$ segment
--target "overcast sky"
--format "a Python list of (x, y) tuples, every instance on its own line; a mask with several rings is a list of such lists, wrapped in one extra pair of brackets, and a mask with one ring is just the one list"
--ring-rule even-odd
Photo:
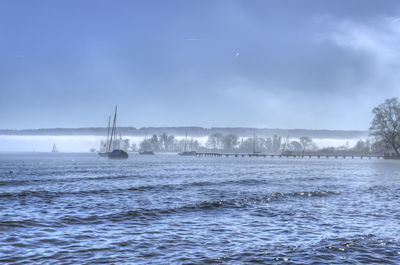
[(0, 128), (94, 127), (104, 125), (115, 104), (119, 106), (119, 124), (125, 126), (191, 126), (350, 129), (368, 129), (372, 117), (371, 109), (389, 97), (400, 96), (400, 2), (387, 0), (377, 1), (325, 0), (231, 1), (163, 1), (70, 1), (35, 1), (1, 0), (0, 5)]

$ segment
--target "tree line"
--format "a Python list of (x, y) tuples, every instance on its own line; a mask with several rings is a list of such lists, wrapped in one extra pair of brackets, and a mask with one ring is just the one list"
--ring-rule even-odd
[[(241, 138), (235, 134), (212, 133), (208, 137), (205, 145), (201, 145), (198, 140), (190, 138), (186, 140), (177, 138), (172, 134), (162, 133), (158, 135), (154, 134), (150, 137), (137, 144), (130, 144), (129, 139), (117, 139), (113, 144), (113, 148), (117, 147), (126, 151), (143, 151), (144, 149), (155, 152), (181, 152), (186, 149), (187, 151), (210, 152), (233, 152), (250, 153), (254, 152), (267, 153), (279, 153), (285, 151), (307, 154), (317, 153), (322, 154), (384, 154), (390, 156), (400, 157), (400, 103), (397, 98), (392, 98), (387, 100), (372, 110), (374, 115), (370, 129), (370, 135), (374, 138), (363, 140), (359, 140), (352, 148), (348, 144), (336, 148), (332, 147), (324, 148), (319, 148), (310, 137), (306, 136), (299, 137), (299, 139), (289, 141), (288, 137), (284, 138), (277, 135), (270, 137), (256, 137)], [(101, 151), (106, 146), (105, 141), (101, 141)]]
[[(130, 139), (118, 139), (113, 143), (113, 147), (128, 151), (139, 151), (168, 152), (181, 152), (186, 149), (187, 151), (208, 152), (245, 153), (254, 153), (252, 152), (263, 153), (276, 154), (288, 151), (299, 154), (311, 154), (315, 153), (324, 154), (357, 154), (380, 153), (384, 151), (380, 141), (373, 142), (369, 139), (365, 140), (359, 140), (352, 148), (348, 144), (338, 147), (319, 148), (315, 142), (310, 137), (304, 136), (298, 139), (292, 140), (275, 135), (271, 137), (253, 137), (241, 138), (233, 134), (224, 135), (220, 133), (214, 133), (209, 135), (204, 145), (201, 145), (198, 140), (190, 138), (184, 139), (180, 139), (171, 134), (163, 133), (159, 135), (154, 134), (142, 141), (138, 144), (134, 143), (130, 144)], [(102, 145), (107, 146), (103, 140)]]

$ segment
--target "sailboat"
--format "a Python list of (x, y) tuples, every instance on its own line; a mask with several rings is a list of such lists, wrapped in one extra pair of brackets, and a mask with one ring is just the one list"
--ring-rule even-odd
[(253, 142), (253, 154), (259, 154), (262, 152), (260, 151), (256, 151), (256, 135), (254, 131)]
[(117, 139), (117, 129), (116, 125), (117, 121), (117, 106), (115, 106), (115, 111), (114, 115), (113, 124), (111, 131), (110, 138), (108, 144), (107, 155), (109, 159), (127, 159), (128, 157), (128, 153), (118, 148), (114, 148), (114, 144), (116, 139)]
[[(100, 152), (98, 152), (98, 155), (102, 157), (107, 157), (109, 152), (109, 143), (110, 129), (110, 125), (111, 117), (110, 115), (108, 121), (107, 134), (107, 138), (105, 146), (102, 146), (100, 148)], [(103, 141), (101, 141), (102, 145), (103, 145)]]
[(288, 156), (293, 155), (293, 152), (289, 150), (289, 135), (288, 135), (285, 142), (283, 149), (280, 155), (284, 155)]
[(59, 152), (54, 142), (52, 150), (53, 153), (58, 153)]
[(154, 155), (154, 152), (152, 151), (147, 151), (147, 134), (145, 135), (144, 144), (144, 151), (139, 152), (140, 155)]
[(196, 155), (196, 151), (193, 151), (192, 148), (193, 140), (193, 136), (191, 139), (190, 147), (190, 151), (187, 151), (187, 138), (188, 130), (186, 130), (185, 143), (184, 147), (184, 151), (179, 153), (178, 154), (178, 155), (185, 156), (194, 156)]

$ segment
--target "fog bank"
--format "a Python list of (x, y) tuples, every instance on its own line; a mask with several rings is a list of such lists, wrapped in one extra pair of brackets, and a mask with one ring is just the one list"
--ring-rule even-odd
[[(93, 135), (81, 135), (55, 136), (49, 135), (31, 136), (9, 135), (0, 135), (0, 152), (51, 152), (54, 143), (60, 152), (89, 152), (91, 148), (99, 149), (100, 145), (100, 141), (105, 139), (105, 137)], [(361, 138), (354, 139), (343, 139), (321, 138), (313, 138), (313, 141), (317, 144), (319, 148), (328, 147), (337, 147), (347, 145), (352, 146)], [(139, 145), (140, 142), (144, 140), (144, 137), (136, 136), (128, 136), (122, 138), (129, 139), (131, 144)], [(199, 144), (204, 146), (207, 140), (207, 137), (194, 137), (193, 140), (197, 140)], [(184, 138), (184, 136), (176, 136), (175, 138), (179, 140)], [(296, 138), (290, 138), (290, 140), (299, 140)]]

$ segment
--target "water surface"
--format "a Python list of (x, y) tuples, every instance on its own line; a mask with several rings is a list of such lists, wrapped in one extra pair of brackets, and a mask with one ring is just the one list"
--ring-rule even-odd
[(141, 156), (133, 154), (125, 161), (110, 161), (92, 154), (65, 154), (22, 153), (18, 154), (0, 154), (0, 264), (175, 264), (241, 264), (254, 262), (264, 264), (356, 264), (369, 263), (400, 264), (400, 161), (348, 159), (250, 158), (201, 158), (172, 155)]

